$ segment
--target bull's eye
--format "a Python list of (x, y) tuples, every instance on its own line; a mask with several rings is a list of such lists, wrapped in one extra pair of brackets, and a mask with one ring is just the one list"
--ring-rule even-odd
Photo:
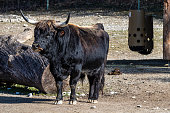
[(65, 32), (63, 30), (59, 32), (59, 36), (62, 37), (64, 36)]

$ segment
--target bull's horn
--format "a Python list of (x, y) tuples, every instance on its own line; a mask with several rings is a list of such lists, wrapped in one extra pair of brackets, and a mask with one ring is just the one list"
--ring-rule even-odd
[(60, 24), (61, 27), (67, 25), (70, 19), (70, 13), (69, 13), (66, 21)]
[(38, 21), (30, 20), (26, 17), (24, 15), (21, 9), (20, 11), (22, 16), (25, 21), (33, 25), (35, 25), (39, 22)]

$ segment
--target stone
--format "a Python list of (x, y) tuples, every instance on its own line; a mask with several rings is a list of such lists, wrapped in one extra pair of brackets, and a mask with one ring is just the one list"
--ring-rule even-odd
[(26, 96), (31, 97), (33, 96), (32, 93), (30, 93)]
[(141, 108), (143, 106), (141, 105), (137, 105), (137, 108)]
[(89, 108), (91, 109), (96, 109), (96, 106), (92, 106), (92, 107)]

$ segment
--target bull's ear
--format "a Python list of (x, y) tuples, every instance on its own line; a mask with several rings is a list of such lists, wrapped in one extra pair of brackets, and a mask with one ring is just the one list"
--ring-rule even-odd
[(63, 30), (62, 29), (59, 33), (59, 36), (62, 37), (65, 35), (65, 31)]

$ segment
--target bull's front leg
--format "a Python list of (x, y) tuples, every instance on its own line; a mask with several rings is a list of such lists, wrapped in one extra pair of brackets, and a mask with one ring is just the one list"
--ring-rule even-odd
[(55, 104), (62, 104), (63, 100), (62, 91), (63, 85), (63, 81), (56, 81), (57, 91), (57, 95), (56, 99)]
[(73, 104), (73, 105), (77, 103), (76, 94), (76, 87), (77, 83), (80, 78), (80, 75), (82, 66), (80, 65), (75, 66), (75, 69), (73, 70), (72, 71), (70, 79), (70, 84), (71, 92), (69, 104)]
[(75, 105), (76, 103), (77, 105), (76, 93), (75, 88), (76, 90), (76, 84), (72, 85), (70, 85), (71, 91), (70, 99), (69, 104)]

